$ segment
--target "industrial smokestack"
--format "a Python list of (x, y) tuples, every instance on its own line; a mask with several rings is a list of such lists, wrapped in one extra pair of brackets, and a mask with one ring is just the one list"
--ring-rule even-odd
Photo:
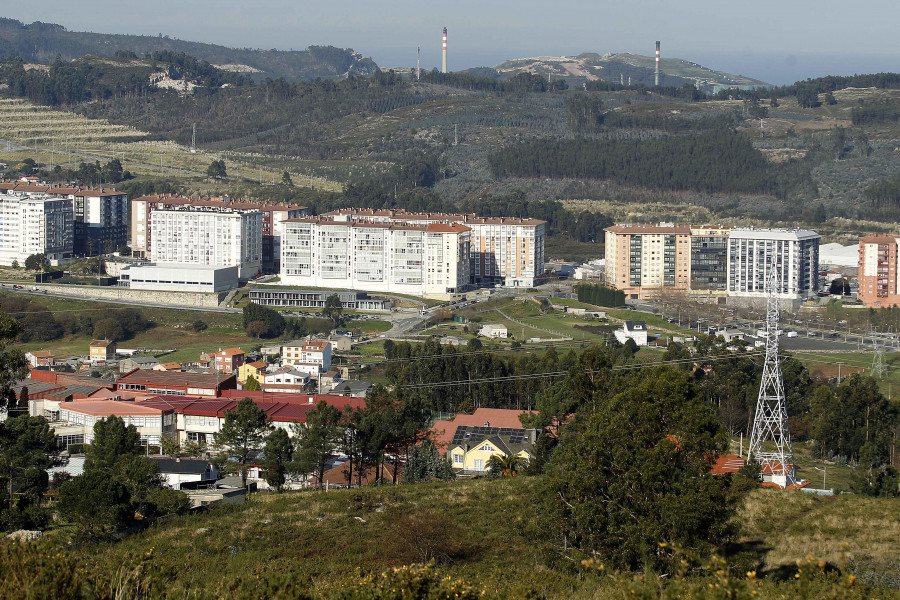
[(448, 73), (447, 60), (447, 28), (445, 27), (443, 28), (442, 47), (442, 73)]
[(660, 83), (660, 41), (656, 41), (655, 69), (655, 86), (659, 87)]

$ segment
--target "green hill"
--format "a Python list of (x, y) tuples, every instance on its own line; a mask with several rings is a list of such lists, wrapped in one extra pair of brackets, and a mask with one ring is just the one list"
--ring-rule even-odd
[[(255, 495), (249, 503), (173, 520), (117, 542), (86, 544), (62, 551), (66, 530), (56, 530), (42, 550), (42, 560), (5, 557), (5, 581), (15, 581), (18, 569), (31, 569), (28, 578), (45, 586), (65, 587), (67, 572), (75, 582), (88, 583), (86, 597), (297, 598), (453, 598), (453, 593), (427, 595), (425, 586), (401, 595), (409, 571), (384, 577), (380, 574), (404, 565), (433, 561), (437, 566), (436, 584), (458, 591), (467, 586), (487, 598), (623, 598), (623, 589), (632, 589), (635, 597), (722, 597), (723, 586), (734, 590), (734, 597), (809, 597), (900, 597), (900, 569), (895, 556), (900, 501), (846, 496), (830, 498), (762, 489), (752, 493), (743, 512), (744, 534), (743, 543), (730, 549), (730, 568), (718, 563), (721, 573), (703, 571), (687, 577), (654, 578), (547, 566), (540, 553), (530, 497), (538, 479), (525, 477), (507, 480), (482, 480), (336, 491)], [(390, 582), (395, 591), (372, 592), (379, 582)], [(16, 587), (7, 587), (0, 597), (15, 597)], [(757, 579), (747, 579), (746, 571), (755, 570)], [(796, 559), (803, 563), (798, 574)]]
[(326, 46), (311, 46), (305, 50), (287, 51), (238, 48), (175, 39), (167, 36), (143, 36), (70, 31), (61, 25), (38, 22), (27, 25), (13, 19), (0, 18), (0, 57), (18, 56), (27, 62), (52, 63), (58, 56), (67, 61), (87, 55), (113, 56), (118, 51), (133, 52), (139, 56), (158, 51), (182, 52), (226, 69), (248, 73), (259, 79), (267, 77), (277, 78), (282, 77), (291, 81), (342, 78), (348, 75), (368, 75), (379, 69), (373, 61), (352, 50)]

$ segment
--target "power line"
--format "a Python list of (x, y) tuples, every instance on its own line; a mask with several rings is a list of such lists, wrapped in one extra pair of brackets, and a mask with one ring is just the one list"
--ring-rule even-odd
[[(397, 385), (405, 389), (412, 389), (446, 387), (484, 383), (525, 380), (563, 376), (570, 371), (556, 371), (543, 373), (514, 375), (481, 378), (417, 384)], [(610, 370), (633, 370), (648, 367), (652, 367), (664, 365), (678, 365), (711, 362), (753, 356), (761, 356), (763, 352), (756, 352), (739, 355), (732, 354), (709, 357), (678, 359), (645, 363), (639, 363), (631, 365), (614, 365)], [(600, 370), (590, 369), (584, 369), (585, 373), (591, 374), (600, 372)]]

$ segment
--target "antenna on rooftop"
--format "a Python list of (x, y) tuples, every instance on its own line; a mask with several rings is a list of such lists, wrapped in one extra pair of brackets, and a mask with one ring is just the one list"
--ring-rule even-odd
[(784, 388), (779, 358), (778, 328), (780, 312), (778, 293), (779, 288), (777, 267), (773, 255), (768, 279), (766, 283), (767, 305), (765, 358), (748, 454), (748, 459), (759, 461), (764, 476), (771, 477), (771, 481), (783, 488), (795, 483), (795, 472), (785, 399)]
[(190, 152), (193, 154), (196, 153), (196, 123), (192, 123), (192, 137), (191, 148)]

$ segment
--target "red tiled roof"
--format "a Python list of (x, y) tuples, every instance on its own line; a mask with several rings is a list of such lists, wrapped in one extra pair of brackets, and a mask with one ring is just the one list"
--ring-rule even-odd
[(745, 464), (745, 459), (737, 455), (721, 455), (717, 456), (715, 461), (712, 465), (709, 472), (715, 475), (723, 475), (729, 473), (737, 473)]

